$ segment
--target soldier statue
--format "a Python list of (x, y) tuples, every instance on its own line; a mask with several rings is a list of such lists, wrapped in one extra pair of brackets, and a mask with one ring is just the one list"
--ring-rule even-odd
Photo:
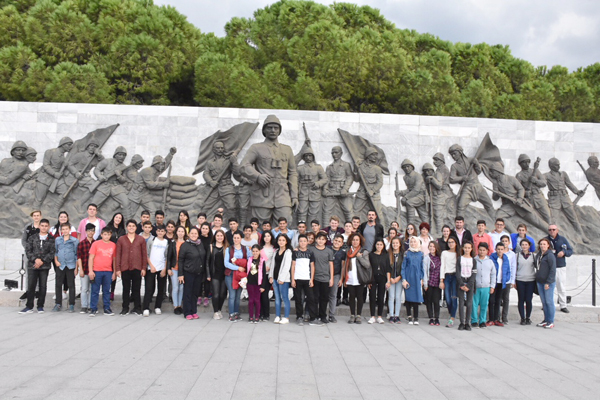
[(13, 145), (10, 152), (11, 157), (3, 159), (0, 163), (0, 185), (10, 185), (17, 181), (28, 174), (29, 170), (29, 163), (26, 159), (27, 145), (22, 141), (16, 141)]
[(228, 156), (225, 153), (225, 147), (222, 141), (218, 141), (213, 144), (213, 151), (214, 157), (207, 162), (203, 175), (206, 184), (210, 187), (209, 193), (204, 202), (202, 209), (207, 211), (217, 207), (223, 207), (225, 212), (233, 214), (236, 208), (235, 199), (235, 187), (231, 178), (233, 171), (238, 169), (237, 158), (237, 154), (233, 154)]
[(289, 146), (279, 143), (278, 138), (281, 133), (281, 123), (275, 115), (269, 115), (265, 120), (261, 131), (266, 140), (262, 143), (253, 144), (248, 150), (241, 164), (241, 174), (252, 183), (252, 189), (250, 193), (250, 201), (253, 216), (262, 221), (269, 221), (274, 222), (281, 217), (285, 217), (288, 221), (292, 221), (292, 209), (298, 207), (298, 176), (293, 152)]
[(323, 187), (327, 184), (328, 179), (322, 166), (314, 162), (315, 156), (311, 147), (305, 147), (302, 158), (305, 162), (297, 167), (299, 187), (298, 192), (298, 197), (299, 201), (297, 213), (297, 221), (303, 221), (305, 222), (315, 220), (322, 222), (322, 193)]
[[(67, 165), (62, 179), (68, 189), (74, 184), (82, 188), (87, 189), (86, 195), (81, 199), (81, 203), (87, 203), (87, 199), (92, 196), (92, 189), (96, 183), (89, 173), (100, 161), (104, 159), (99, 149), (99, 145), (93, 138), (86, 146), (85, 150), (71, 155), (67, 160)], [(64, 196), (59, 196), (56, 201), (55, 208), (57, 215), (65, 200)]]
[[(124, 212), (130, 211), (129, 202), (125, 185), (128, 180), (123, 176), (123, 172), (127, 167), (124, 163), (127, 153), (126, 149), (122, 146), (118, 146), (114, 151), (113, 158), (102, 160), (96, 167), (93, 172), (98, 181), (97, 187), (91, 202), (95, 204), (99, 207), (103, 204), (106, 199), (110, 197), (116, 201)], [(133, 218), (133, 215), (127, 215), (126, 218)]]
[[(395, 192), (396, 197), (401, 197), (401, 202), (405, 207), (407, 211), (407, 223), (411, 223), (418, 225), (422, 222), (428, 222), (429, 218), (426, 205), (426, 195), (423, 177), (418, 173), (415, 170), (414, 164), (410, 160), (406, 159), (401, 163), (401, 167), (405, 174), (403, 178), (407, 188), (406, 190), (396, 191)], [(418, 214), (418, 219), (416, 219), (415, 210)]]
[(600, 199), (600, 171), (599, 167), (600, 163), (597, 156), (590, 156), (587, 161), (589, 168), (585, 171), (585, 175), (588, 181), (594, 188), (598, 199)]
[(129, 165), (123, 172), (122, 174), (126, 181), (124, 185), (127, 191), (130, 192), (138, 175), (138, 171), (142, 168), (144, 161), (143, 157), (139, 154), (135, 154), (132, 158)]
[(353, 208), (355, 213), (362, 217), (366, 216), (368, 210), (371, 209), (371, 204), (380, 219), (383, 215), (381, 200), (380, 190), (383, 185), (383, 170), (377, 165), (378, 155), (378, 150), (374, 147), (367, 147), (364, 156), (364, 161), (358, 161), (357, 169), (357, 173), (360, 185), (356, 195)]
[(560, 171), (560, 161), (554, 157), (549, 160), (548, 164), (551, 171), (544, 174), (548, 188), (548, 202), (553, 218), (553, 222), (555, 222), (557, 214), (562, 210), (579, 235), (580, 234), (584, 243), (589, 243), (584, 233), (576, 213), (572, 202), (568, 195), (567, 188), (580, 197), (586, 192), (579, 190), (571, 181), (568, 175), (565, 171)]
[(433, 155), (433, 163), (436, 168), (434, 176), (439, 185), (438, 191), (439, 189), (445, 194), (447, 198), (452, 198), (454, 195), (449, 183), (450, 171), (446, 165), (444, 155), (439, 152)]
[(46, 197), (46, 196), (55, 179), (57, 184), (55, 192), (60, 195), (64, 194), (68, 188), (62, 179), (61, 180), (64, 170), (65, 158), (65, 154), (71, 150), (73, 145), (73, 140), (68, 137), (64, 137), (60, 140), (58, 148), (49, 149), (44, 153), (43, 164), (37, 176), (33, 206), (33, 210), (39, 210)]
[(165, 189), (169, 187), (170, 181), (168, 178), (162, 180), (158, 177), (167, 169), (171, 162), (173, 156), (177, 151), (176, 147), (172, 147), (168, 155), (164, 159), (159, 154), (153, 158), (151, 166), (145, 168), (140, 171), (129, 194), (129, 199), (130, 209), (128, 215), (133, 216), (140, 205), (152, 215), (157, 209), (149, 190)]
[(431, 232), (440, 232), (449, 214), (447, 209), (448, 205), (448, 200), (451, 196), (451, 193), (449, 196), (447, 189), (449, 189), (448, 183), (448, 176), (444, 176), (439, 170), (435, 171), (433, 166), (429, 163), (425, 163), (422, 168), (423, 176), (425, 187), (429, 195), (432, 219), (431, 224)]
[(324, 198), (324, 202), (323, 206), (324, 210), (323, 222), (327, 223), (334, 214), (336, 205), (338, 204), (347, 222), (352, 220), (352, 197), (348, 192), (354, 181), (354, 176), (351, 164), (345, 161), (341, 160), (343, 153), (341, 146), (336, 146), (331, 149), (331, 154), (334, 161), (326, 169), (326, 173), (328, 180), (323, 192)]
[(531, 205), (538, 212), (540, 216), (547, 224), (551, 224), (551, 215), (547, 200), (541, 190), (546, 184), (545, 178), (539, 170), (539, 159), (535, 162), (533, 170), (529, 168), (531, 161), (530, 157), (524, 153), (518, 156), (518, 161), (521, 171), (516, 174), (516, 177), (525, 189), (525, 198)]
[(449, 148), (449, 152), (455, 162), (451, 167), (449, 181), (453, 184), (462, 184), (457, 199), (456, 216), (465, 216), (466, 207), (473, 202), (480, 202), (493, 220), (495, 220), (495, 214), (492, 201), (480, 182), (478, 176), (482, 171), (481, 166), (476, 158), (467, 158), (461, 145), (455, 144)]

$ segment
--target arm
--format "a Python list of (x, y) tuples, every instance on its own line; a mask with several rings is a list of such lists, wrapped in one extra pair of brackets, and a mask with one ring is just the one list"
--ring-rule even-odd
[(292, 205), (297, 204), (298, 198), (298, 177), (296, 164), (293, 158), (293, 153), (291, 149), (292, 148), (288, 148), (289, 153), (288, 158), (288, 182), (290, 197), (292, 201)]
[(311, 287), (315, 286), (314, 285), (314, 280), (315, 270), (315, 266), (314, 261), (311, 261), (310, 265), (311, 269), (309, 285)]
[(465, 176), (459, 176), (457, 170), (456, 163), (451, 166), (450, 172), (449, 181), (452, 184), (460, 184), (465, 180)]
[(294, 276), (295, 278), (295, 264), (296, 264), (295, 260), (292, 260), (291, 267), (291, 285), (294, 289), (296, 286), (295, 281)]
[(494, 263), (490, 260), (491, 264), (490, 275), (491, 273), (490, 279), (491, 288), (490, 286), (490, 292), (493, 293), (497, 283), (497, 271)]
[[(224, 251), (225, 263), (225, 267), (236, 272), (239, 268), (236, 264), (231, 262), (231, 258), (229, 256), (230, 253), (228, 249), (225, 249)], [(234, 250), (234, 258), (238, 258), (235, 256), (235, 252), (238, 250)]]
[(325, 171), (322, 166), (318, 165), (318, 181), (316, 182), (316, 186), (319, 188), (323, 188), (328, 182), (328, 177), (325, 172)]
[(345, 163), (344, 166), (346, 177), (342, 191), (343, 193), (347, 193), (354, 182), (354, 174), (352, 170), (352, 168), (349, 163)]
[(564, 179), (566, 187), (571, 190), (574, 194), (577, 194), (581, 191), (573, 184), (568, 175), (565, 171), (561, 171), (563, 172), (561, 173)]
[(329, 286), (332, 287), (334, 283), (334, 268), (333, 261), (329, 261), (330, 277), (330, 281)]

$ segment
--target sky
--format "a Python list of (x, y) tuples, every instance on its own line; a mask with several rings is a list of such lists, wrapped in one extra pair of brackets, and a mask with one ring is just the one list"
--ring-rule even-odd
[[(402, 29), (413, 29), (421, 33), (429, 33), (451, 42), (487, 43), (491, 45), (500, 44), (509, 46), (514, 56), (529, 61), (535, 66), (563, 65), (572, 70), (600, 62), (600, 1), (596, 0), (404, 0), (354, 0), (349, 2), (360, 5), (367, 5), (379, 9), (384, 17)], [(233, 16), (251, 18), (256, 10), (272, 4), (274, 0), (153, 0), (156, 5), (172, 5), (204, 33), (213, 32), (218, 36), (224, 36), (224, 26)], [(320, 3), (332, 5), (333, 1), (316, 1)]]

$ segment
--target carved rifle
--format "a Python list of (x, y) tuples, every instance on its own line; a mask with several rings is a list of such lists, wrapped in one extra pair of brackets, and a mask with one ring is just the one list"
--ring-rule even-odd
[(587, 184), (580, 195), (579, 193), (573, 202), (573, 205), (577, 205), (577, 204), (582, 197), (584, 196), (589, 185), (590, 184)]
[[(505, 194), (493, 189), (486, 186), (483, 187), (485, 188), (495, 194), (496, 194), (502, 198), (509, 200), (515, 204), (515, 205), (519, 205), (517, 201), (517, 199), (511, 196)], [(527, 211), (531, 213), (537, 214), (537, 212), (526, 199), (523, 199), (522, 203), (520, 206), (526, 210)]]
[[(116, 175), (118, 171), (120, 175), (121, 174), (129, 167), (123, 164), (122, 165), (122, 166), (116, 168), (108, 174), (104, 176), (107, 181), (109, 179)], [(98, 180), (90, 187), (90, 191), (93, 192), (105, 181)]]
[[(394, 196), (396, 197), (397, 217), (397, 222), (400, 223), (401, 217), (401, 202), (399, 196)], [(396, 171), (395, 176), (395, 186), (396, 192), (400, 192), (399, 183), (399, 175), (398, 171)]]

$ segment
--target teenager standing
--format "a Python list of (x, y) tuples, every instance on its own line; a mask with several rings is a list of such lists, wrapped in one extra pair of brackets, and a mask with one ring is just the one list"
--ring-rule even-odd
[[(285, 324), (289, 323), (290, 306), (289, 291), (291, 277), (292, 251), (291, 241), (288, 236), (284, 234), (280, 234), (277, 238), (278, 247), (272, 257), (271, 265), (272, 267), (269, 272), (269, 282), (273, 285), (275, 300), (275, 310), (276, 316), (273, 323)], [(284, 302), (284, 317), (281, 319), (281, 303)], [(267, 231), (263, 232), (263, 239)]]
[(194, 227), (189, 230), (188, 240), (181, 245), (178, 258), (178, 264), (181, 275), (178, 276), (179, 283), (184, 284), (183, 297), (183, 311), (184, 317), (188, 320), (198, 319), (197, 308), (197, 293), (207, 271), (207, 254), (204, 247), (199, 239), (199, 230)]

